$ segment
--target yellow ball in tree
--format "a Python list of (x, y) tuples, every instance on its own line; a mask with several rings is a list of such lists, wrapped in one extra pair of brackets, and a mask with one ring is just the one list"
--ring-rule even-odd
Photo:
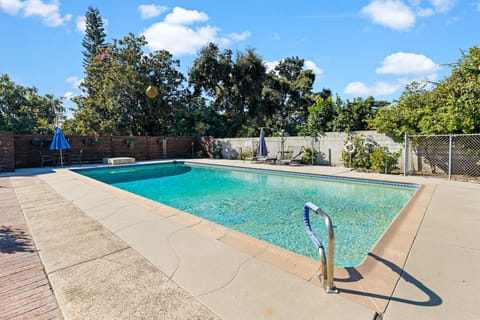
[(146, 96), (151, 99), (155, 98), (158, 94), (158, 90), (154, 85), (150, 85), (146, 88), (145, 92)]

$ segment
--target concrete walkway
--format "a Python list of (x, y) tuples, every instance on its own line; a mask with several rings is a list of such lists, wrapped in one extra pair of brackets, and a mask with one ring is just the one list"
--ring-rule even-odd
[[(216, 315), (196, 300), (191, 294), (180, 288), (132, 248), (83, 212), (71, 202), (61, 196), (43, 180), (37, 176), (13, 177), (11, 180), (37, 246), (47, 274), (65, 319), (219, 319)], [(54, 180), (61, 174), (47, 174), (43, 176)]]
[[(64, 169), (54, 170), (20, 170), (10, 178), (31, 230), (65, 319), (311, 319), (372, 319), (375, 312), (340, 295), (327, 295), (319, 285), (298, 276), (298, 271), (288, 272), (267, 261), (280, 253), (252, 242), (249, 248), (237, 248), (239, 235), (214, 227), (198, 218), (180, 213), (176, 210), (83, 178)], [(480, 185), (411, 177), (386, 176), (390, 180), (427, 184), (433, 186), (434, 191), (422, 225), (409, 254), (404, 273), (401, 266), (385, 264), (402, 276), (389, 303), (387, 297), (384, 319), (435, 319), (445, 318), (476, 319), (480, 317), (475, 304), (480, 281), (476, 267), (480, 261), (480, 248), (477, 230), (480, 224)], [(290, 167), (248, 164), (240, 161), (206, 161), (212, 163), (289, 170), (375, 179), (385, 179), (384, 175), (356, 173), (340, 167)], [(300, 268), (308, 269), (305, 273), (314, 273), (307, 264), (298, 263)], [(376, 293), (369, 293), (371, 299)]]
[(412, 248), (402, 276), (387, 309), (384, 319), (389, 320), (418, 319), (480, 319), (480, 310), (478, 304), (480, 300), (480, 189), (480, 184), (466, 183), (459, 183), (442, 181), (437, 184), (434, 194), (419, 232)]

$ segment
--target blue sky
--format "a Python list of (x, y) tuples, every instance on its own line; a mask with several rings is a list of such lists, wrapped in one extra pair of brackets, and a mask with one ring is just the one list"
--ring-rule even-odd
[(0, 33), (2, 45), (0, 52), (0, 74), (8, 74), (18, 85), (35, 86), (41, 94), (51, 93), (58, 97), (66, 97), (66, 106), (72, 106), (69, 97), (79, 94), (78, 85), (84, 74), (82, 60), (83, 18), (89, 5), (98, 8), (105, 22), (107, 41), (122, 38), (130, 32), (138, 36), (145, 35), (149, 44), (145, 51), (167, 49), (181, 62), (181, 71), (186, 75), (199, 50), (209, 42), (215, 42), (223, 48), (243, 51), (252, 47), (270, 69), (282, 58), (297, 56), (306, 61), (306, 66), (316, 72), (315, 92), (327, 87), (344, 99), (372, 96), (376, 98), (391, 101), (399, 97), (405, 85), (413, 81), (439, 81), (450, 74), (450, 68), (444, 64), (456, 62), (461, 56), (461, 51), (480, 44), (480, 0), (375, 0), (371, 1), (267, 0), (144, 1), (128, 0), (78, 1), (42, 0), (0, 0)]

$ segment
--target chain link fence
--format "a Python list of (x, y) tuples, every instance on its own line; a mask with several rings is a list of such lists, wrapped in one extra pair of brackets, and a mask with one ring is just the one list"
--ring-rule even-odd
[(406, 153), (404, 166), (405, 174), (439, 175), (448, 176), (449, 179), (467, 179), (472, 178), (480, 182), (480, 134), (454, 134), (450, 135), (438, 135), (434, 136), (418, 135), (406, 135), (405, 139)]

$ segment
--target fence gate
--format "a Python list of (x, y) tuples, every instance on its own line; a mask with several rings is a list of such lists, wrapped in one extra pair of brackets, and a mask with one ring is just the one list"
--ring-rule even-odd
[(425, 135), (411, 135), (405, 134), (405, 141), (404, 174), (422, 174), (445, 175), (452, 180), (452, 176), (473, 177), (480, 180), (480, 134), (458, 134), (429, 136)]

